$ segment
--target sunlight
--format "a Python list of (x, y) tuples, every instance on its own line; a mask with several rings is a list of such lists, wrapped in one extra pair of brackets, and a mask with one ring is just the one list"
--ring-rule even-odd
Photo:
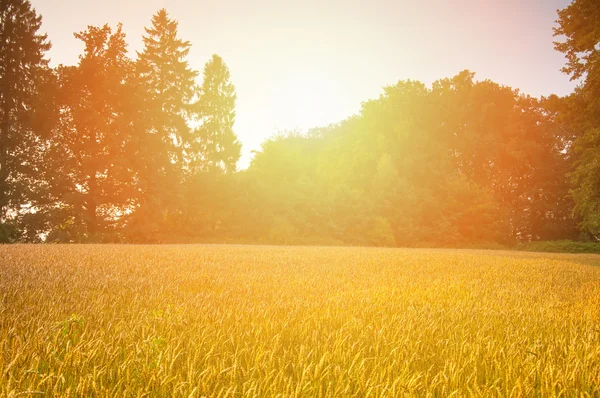
[(327, 125), (336, 121), (334, 115), (340, 114), (339, 103), (336, 99), (338, 92), (335, 86), (335, 81), (319, 74), (305, 72), (301, 74), (293, 74), (276, 85), (271, 98), (271, 107), (275, 127), (279, 128), (304, 130), (313, 127)]
[(0, 369), (0, 398), (21, 396), (384, 397), (425, 396), (600, 397), (600, 107), (600, 0), (410, 1), (278, 0), (183, 1), (1, 0), (0, 5)]

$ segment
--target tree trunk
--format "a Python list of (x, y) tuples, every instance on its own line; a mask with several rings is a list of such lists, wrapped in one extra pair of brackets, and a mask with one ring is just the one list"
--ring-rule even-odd
[(5, 219), (8, 205), (8, 161), (8, 144), (10, 123), (9, 120), (10, 110), (8, 109), (8, 102), (5, 97), (7, 91), (4, 91), (2, 101), (2, 120), (0, 126), (0, 223)]
[(10, 120), (10, 103), (9, 99), (12, 71), (10, 48), (11, 44), (8, 39), (12, 30), (12, 22), (3, 15), (3, 26), (1, 27), (2, 33), (0, 37), (3, 48), (0, 60), (2, 71), (2, 79), (0, 82), (0, 86), (2, 90), (0, 94), (0, 104), (1, 110), (0, 119), (0, 222), (5, 220), (8, 209), (8, 175), (8, 156)]
[(88, 238), (95, 240), (97, 232), (97, 217), (96, 213), (97, 209), (97, 190), (98, 190), (96, 174), (97, 167), (96, 163), (97, 155), (97, 136), (95, 131), (93, 130), (90, 137), (91, 147), (91, 153), (92, 153), (88, 184), (87, 214)]
[(97, 214), (96, 216), (97, 206), (96, 198), (97, 192), (97, 185), (95, 171), (93, 171), (90, 176), (89, 183), (89, 187), (87, 205), (87, 209), (88, 231), (89, 237), (93, 240), (95, 240), (97, 231)]

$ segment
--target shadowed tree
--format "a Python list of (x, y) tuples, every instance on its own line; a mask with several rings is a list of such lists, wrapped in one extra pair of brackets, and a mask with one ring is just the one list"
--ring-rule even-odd
[(118, 221), (129, 208), (132, 195), (133, 174), (128, 155), (130, 149), (132, 129), (130, 120), (132, 91), (129, 83), (134, 65), (127, 56), (125, 37), (120, 24), (115, 33), (106, 25), (102, 27), (90, 27), (85, 31), (74, 35), (85, 44), (84, 54), (80, 56), (79, 66), (59, 68), (61, 105), (60, 120), (54, 137), (56, 165), (55, 174), (58, 181), (55, 185), (57, 201), (54, 211), (57, 221), (48, 237), (50, 240), (71, 241), (95, 241), (107, 239), (106, 235), (116, 230)]
[(539, 100), (521, 94), (509, 87), (501, 86), (490, 81), (475, 82), (473, 73), (465, 71), (450, 79), (442, 79), (434, 84), (434, 91), (439, 99), (441, 121), (439, 130), (443, 133), (440, 137), (451, 154), (453, 163), (458, 172), (491, 194), (502, 215), (498, 220), (511, 235), (507, 241), (523, 240), (562, 239), (573, 237), (571, 228), (560, 228), (572, 222), (569, 216), (563, 212), (561, 203), (566, 194), (564, 160), (560, 154), (564, 147), (555, 137), (553, 129), (555, 125), (551, 115), (546, 112)]
[(195, 108), (195, 117), (199, 127), (195, 129), (186, 150), (188, 165), (188, 173), (184, 189), (185, 200), (184, 217), (190, 235), (210, 236), (222, 238), (224, 234), (230, 233), (236, 223), (235, 195), (236, 196), (234, 172), (241, 153), (241, 145), (233, 131), (236, 95), (234, 86), (231, 82), (228, 68), (219, 55), (214, 55), (204, 68), (204, 79)]
[(130, 233), (135, 240), (160, 241), (160, 235), (174, 224), (179, 212), (181, 191), (185, 168), (185, 154), (184, 149), (190, 139), (190, 128), (188, 124), (197, 92), (195, 80), (198, 72), (191, 69), (186, 60), (191, 44), (178, 38), (178, 23), (169, 17), (166, 10), (162, 9), (153, 16), (151, 27), (146, 28), (146, 34), (143, 38), (144, 50), (138, 54), (137, 73), (148, 98), (146, 116), (147, 134), (139, 144), (143, 159), (138, 175), (139, 197), (136, 204), (137, 209), (130, 222)]
[(575, 169), (572, 175), (573, 188), (572, 194), (576, 204), (576, 210), (582, 219), (582, 227), (597, 237), (600, 237), (600, 2), (593, 0), (575, 0), (566, 8), (558, 11), (558, 18), (559, 27), (555, 28), (555, 36), (562, 37), (565, 41), (555, 42), (555, 48), (566, 56), (568, 62), (562, 71), (571, 76), (571, 80), (584, 79), (576, 94), (582, 99), (578, 108), (573, 110), (577, 116), (576, 126), (581, 130), (581, 136), (574, 141), (575, 163)]
[(20, 235), (16, 228), (16, 223), (26, 207), (30, 204), (32, 192), (36, 187), (44, 144), (38, 133), (41, 126), (36, 119), (43, 111), (44, 104), (40, 100), (41, 86), (49, 82), (50, 75), (45, 54), (51, 47), (46, 35), (39, 33), (42, 20), (31, 6), (30, 2), (25, 0), (1, 0), (0, 5), (0, 242), (16, 240)]

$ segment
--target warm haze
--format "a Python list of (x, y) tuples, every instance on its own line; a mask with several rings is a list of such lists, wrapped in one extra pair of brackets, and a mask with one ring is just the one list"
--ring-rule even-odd
[(193, 43), (189, 58), (191, 68), (200, 70), (214, 52), (221, 55), (229, 66), (238, 97), (235, 130), (243, 146), (239, 167), (246, 168), (254, 150), (277, 130), (313, 127), (337, 122), (359, 111), (361, 102), (379, 96), (382, 86), (396, 83), (399, 79), (415, 79), (428, 84), (440, 78), (452, 76), (464, 69), (475, 71), (477, 80), (490, 79), (535, 96), (554, 94), (567, 95), (575, 85), (559, 70), (565, 63), (563, 55), (553, 49), (552, 29), (557, 18), (556, 10), (568, 6), (569, 0), (511, 0), (500, 2), (481, 0), (462, 0), (450, 2), (442, 0), (414, 1), (365, 0), (345, 1), (212, 0), (206, 1), (166, 0), (131, 1), (53, 0), (32, 0), (32, 4), (43, 17), (42, 30), (48, 33), (53, 45), (50, 55), (52, 64), (75, 65), (83, 44), (72, 36), (90, 25), (116, 24), (122, 21), (131, 52), (142, 49), (142, 36), (154, 13), (163, 6), (179, 24), (180, 37)]
[(407, 1), (160, 1), (0, 0), (0, 397), (32, 396), (343, 397), (600, 397), (600, 0), (429, 1), (419, 6)]

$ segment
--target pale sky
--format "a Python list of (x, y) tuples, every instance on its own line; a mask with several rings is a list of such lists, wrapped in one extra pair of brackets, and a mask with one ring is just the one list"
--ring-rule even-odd
[(535, 96), (570, 93), (575, 85), (560, 70), (564, 63), (563, 55), (554, 50), (552, 33), (557, 9), (567, 7), (569, 0), (248, 0), (31, 0), (36, 11), (43, 16), (42, 30), (48, 33), (53, 45), (50, 55), (52, 64), (75, 64), (84, 46), (73, 37), (73, 32), (85, 30), (86, 26), (123, 23), (130, 51), (141, 50), (144, 27), (149, 26), (152, 15), (160, 8), (166, 8), (172, 18), (178, 20), (180, 37), (193, 43), (188, 60), (191, 66), (200, 71), (213, 53), (220, 54), (229, 66), (238, 97), (235, 131), (243, 145), (243, 156), (238, 167), (245, 168), (251, 159), (251, 151), (259, 149), (262, 142), (279, 130), (312, 127), (337, 122), (359, 111), (362, 102), (380, 95), (382, 87), (406, 79), (419, 80), (427, 84), (441, 78), (453, 76), (465, 68), (475, 72), (478, 80), (489, 79)]

